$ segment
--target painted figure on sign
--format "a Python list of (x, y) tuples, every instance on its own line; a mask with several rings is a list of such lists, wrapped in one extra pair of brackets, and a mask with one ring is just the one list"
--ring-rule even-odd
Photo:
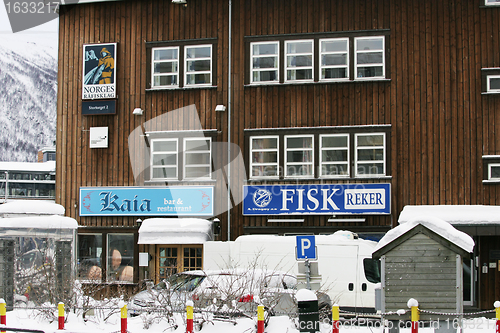
[(109, 84), (114, 82), (112, 82), (114, 67), (114, 59), (111, 54), (106, 47), (103, 47), (100, 52), (101, 57), (99, 58), (98, 65), (87, 73), (85, 76), (84, 83), (87, 84)]

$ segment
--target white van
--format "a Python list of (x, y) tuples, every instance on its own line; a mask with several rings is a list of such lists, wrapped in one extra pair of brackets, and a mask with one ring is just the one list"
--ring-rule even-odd
[[(344, 310), (350, 310), (360, 312), (375, 312), (375, 285), (380, 282), (380, 273), (378, 261), (371, 259), (373, 250), (377, 243), (373, 241), (358, 239), (356, 234), (348, 231), (339, 231), (331, 235), (315, 235), (315, 241), (319, 274), (321, 278), (321, 290), (327, 292), (333, 303), (337, 303)], [(284, 271), (298, 275), (298, 262), (296, 258), (296, 236), (258, 235), (246, 235), (238, 237), (235, 241), (227, 242), (204, 242), (204, 263), (203, 268), (207, 270), (233, 268), (246, 268), (250, 267)]]

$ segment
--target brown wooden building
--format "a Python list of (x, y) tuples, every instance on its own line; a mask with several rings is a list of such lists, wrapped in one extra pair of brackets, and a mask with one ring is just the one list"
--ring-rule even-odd
[[(137, 219), (198, 217), (205, 220), (220, 219), (221, 231), (215, 240), (225, 240), (252, 233), (294, 234), (329, 233), (344, 229), (375, 239), (397, 224), (399, 214), (406, 205), (499, 205), (500, 181), (500, 135), (496, 134), (500, 119), (496, 113), (500, 107), (500, 1), (486, 0), (291, 0), (185, 0), (98, 1), (82, 0), (76, 5), (61, 5), (60, 12), (56, 202), (64, 206), (68, 215), (79, 221), (79, 266), (99, 266), (95, 276), (109, 282), (112, 277), (112, 247), (120, 248), (122, 261), (133, 267), (133, 281), (124, 276), (121, 280), (137, 282), (147, 275), (139, 267), (139, 252), (149, 252), (153, 261), (147, 263), (149, 276), (162, 277), (173, 263), (179, 269), (200, 268), (202, 243), (163, 240), (147, 243), (140, 241)], [(466, 304), (489, 309), (500, 296), (500, 273), (498, 267), (481, 274), (479, 266), (496, 262), (500, 236), (491, 222), (488, 231), (475, 231), (476, 251), (471, 296)], [(181, 197), (193, 202), (189, 208), (170, 204)], [(153, 196), (165, 204), (155, 206)]]

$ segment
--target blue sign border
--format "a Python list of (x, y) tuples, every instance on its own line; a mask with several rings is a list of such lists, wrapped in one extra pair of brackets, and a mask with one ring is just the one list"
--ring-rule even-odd
[(282, 185), (243, 185), (243, 215), (323, 215), (376, 214), (387, 215), (391, 214), (391, 183), (367, 183), (363, 184), (304, 184)]
[[(317, 250), (315, 240), (315, 236), (313, 235), (305, 235), (303, 236), (296, 236), (296, 259), (299, 260), (311, 259), (312, 260), (317, 260)], [(311, 246), (307, 252), (303, 254), (305, 256), (299, 255), (299, 251), (303, 249), (302, 248), (299, 242), (302, 239), (307, 239), (311, 242)], [(313, 256), (309, 257), (307, 253), (310, 253), (312, 252)]]
[(173, 187), (80, 187), (79, 210), (80, 216), (214, 216), (214, 186), (175, 186)]

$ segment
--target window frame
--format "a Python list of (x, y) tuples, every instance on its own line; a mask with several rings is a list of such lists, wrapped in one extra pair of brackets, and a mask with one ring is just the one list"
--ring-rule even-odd
[[(146, 91), (153, 92), (153, 91), (170, 90), (197, 89), (208, 89), (217, 87), (217, 38), (203, 38), (199, 39), (180, 40), (166, 41), (154, 41), (146, 42), (146, 62), (148, 70), (146, 72), (146, 83), (147, 81)], [(175, 86), (154, 86), (153, 81), (153, 65), (153, 51), (162, 48), (178, 48), (178, 84)], [(192, 47), (202, 47), (205, 46), (210, 46), (210, 83), (196, 84), (186, 84), (187, 72), (187, 67), (186, 49)]]
[(488, 93), (500, 93), (500, 88), (498, 89), (492, 89), (491, 86), (491, 79), (500, 79), (500, 75), (498, 74), (496, 75), (487, 75), (486, 78), (486, 86), (487, 84), (486, 91)]
[(492, 167), (499, 167), (500, 169), (500, 163), (488, 163), (488, 178), (486, 178), (490, 181), (496, 181), (500, 182), (500, 177), (492, 177), (492, 172), (491, 172)]
[[(215, 153), (214, 150), (214, 145), (217, 135), (217, 130), (187, 130), (185, 131), (158, 131), (146, 132), (145, 138), (148, 149), (146, 153), (146, 160), (149, 160), (148, 168), (145, 173), (145, 183), (151, 183), (178, 182), (213, 181), (215, 162), (213, 159)], [(209, 140), (210, 146), (210, 177), (199, 177), (197, 178), (185, 177), (185, 152), (186, 143), (185, 139), (204, 140)], [(177, 141), (176, 163), (177, 167), (177, 176), (169, 178), (153, 178), (153, 169), (152, 165), (153, 157), (152, 151), (154, 142), (158, 141)]]
[[(82, 227), (84, 228), (79, 228), (77, 236), (77, 243), (76, 258), (79, 259), (78, 253), (79, 245), (79, 236), (84, 235), (89, 235), (101, 236), (102, 238), (101, 242), (102, 246), (101, 268), (102, 270), (101, 279), (89, 279), (81, 278), (77, 273), (76, 275), (78, 279), (85, 283), (96, 283), (119, 284), (128, 284), (137, 283), (139, 274), (139, 247), (137, 246), (138, 238), (138, 227), (122, 227), (118, 229), (111, 227)], [(133, 282), (123, 281), (109, 281), (107, 278), (108, 274), (106, 270), (108, 266), (108, 254), (109, 250), (108, 245), (108, 235), (112, 234), (120, 234), (133, 235), (133, 260), (132, 258), (133, 266)]]
[[(315, 68), (314, 63), (315, 65), (314, 39), (299, 39), (297, 40), (285, 40), (284, 51), (285, 49), (284, 56), (284, 82), (289, 83), (314, 82), (315, 78)], [(292, 67), (288, 65), (288, 57), (308, 56), (309, 54), (311, 57), (311, 66)], [(305, 43), (310, 41), (311, 45), (311, 53), (288, 53), (288, 45), (295, 43)], [(306, 70), (311, 69), (311, 79), (288, 79), (288, 71)]]
[[(334, 134), (319, 134), (319, 148), (320, 152), (319, 159), (319, 174), (320, 178), (349, 178), (351, 174), (350, 165), (349, 167), (351, 157), (350, 154), (350, 135), (347, 133), (338, 133)], [(330, 147), (325, 148), (322, 143), (323, 143), (323, 138), (327, 138), (330, 137), (347, 137), (347, 146), (344, 148), (347, 153), (347, 159), (345, 163), (341, 162), (333, 161), (335, 162), (329, 161), (323, 161), (323, 151), (332, 151), (345, 150), (343, 149), (337, 149)], [(347, 167), (347, 175), (323, 175), (323, 165), (330, 165), (345, 164)]]
[[(183, 137), (183, 147), (182, 151), (183, 159), (183, 180), (187, 180), (191, 181), (198, 180), (212, 180), (212, 174), (213, 170), (212, 165), (212, 137)], [(194, 168), (195, 167), (207, 167), (208, 165), (209, 171), (208, 176), (204, 177), (187, 177), (186, 169), (189, 167), (193, 167), (193, 165), (187, 165), (186, 155), (190, 154), (201, 153), (207, 153), (208, 151), (209, 156), (209, 165), (203, 164), (195, 164)], [(188, 152), (186, 149), (188, 141), (208, 141), (208, 150), (203, 152), (202, 150), (194, 152)]]
[[(272, 176), (265, 176), (256, 177), (260, 179), (279, 178), (279, 173), (280, 173), (279, 169), (280, 161), (279, 150), (280, 144), (279, 135), (269, 135), (267, 136), (250, 137), (250, 142), (249, 140), (250, 148), (249, 146), (250, 151), (249, 162), (250, 166), (249, 173), (253, 178), (253, 167), (255, 166), (259, 167), (276, 166), (277, 174)], [(259, 153), (276, 152), (276, 163), (267, 163), (265, 162), (257, 163), (253, 161), (253, 152)], [(276, 144), (277, 142), (276, 148), (266, 148), (254, 149), (254, 143), (253, 138), (266, 139), (276, 139)]]
[(488, 0), (484, 0), (484, 6), (489, 6), (487, 7), (496, 6), (500, 6), (500, 1), (498, 0), (497, 0), (494, 2), (488, 2)]
[[(310, 84), (321, 83), (325, 84), (367, 81), (390, 81), (390, 29), (379, 29), (375, 30), (349, 31), (314, 33), (245, 36), (245, 87), (276, 84)], [(382, 52), (383, 58), (383, 77), (374, 77), (356, 78), (354, 42), (354, 38), (382, 38), (383, 42), (383, 48)], [(320, 41), (330, 39), (348, 39), (348, 67), (348, 77), (339, 79), (322, 79), (321, 71), (324, 66), (321, 66), (321, 45)], [(313, 40), (313, 67), (312, 80), (287, 80), (286, 75), (287, 66), (286, 65), (287, 57), (286, 52), (286, 43), (304, 40)], [(253, 67), (252, 46), (260, 43), (278, 43), (279, 47), (278, 64), (278, 68), (279, 82), (273, 81), (269, 81), (257, 82), (253, 80)]]
[[(263, 41), (261, 42), (250, 42), (250, 81), (252, 84), (280, 84), (280, 43), (277, 41)], [(276, 59), (277, 64), (276, 71), (276, 80), (270, 81), (254, 81), (254, 72), (272, 71), (267, 68), (263, 70), (254, 68), (254, 59), (257, 58), (271, 57), (268, 55), (263, 56), (259, 54), (257, 56), (253, 54), (253, 47), (257, 45), (265, 45), (274, 44), (276, 45), (277, 52), (274, 56)]]
[[(356, 178), (376, 178), (381, 177), (386, 175), (386, 134), (381, 132), (372, 132), (370, 133), (355, 133), (354, 138), (354, 149), (355, 153), (354, 160), (354, 170)], [(383, 171), (380, 175), (379, 173), (375, 174), (361, 174), (357, 171), (360, 164), (370, 164), (365, 162), (360, 162), (358, 156), (358, 150), (364, 150), (379, 149), (381, 148), (383, 152), (382, 157), (383, 155), (382, 163), (383, 167)], [(361, 136), (372, 136), (375, 135), (382, 135), (383, 139), (382, 146), (369, 146), (366, 148), (360, 148), (358, 144), (358, 138)], [(381, 162), (379, 160), (369, 161), (373, 163), (379, 163)]]
[[(177, 180), (179, 177), (179, 142), (178, 138), (156, 138), (151, 140), (150, 161), (151, 175), (151, 179), (156, 181), (173, 180)], [(154, 177), (154, 169), (165, 169), (167, 166), (154, 166), (154, 155), (164, 154), (168, 153), (175, 155), (176, 164), (175, 162), (175, 177), (166, 177), (158, 178)], [(175, 142), (176, 147), (176, 151), (159, 151), (155, 152), (153, 149), (156, 142)]]
[[(350, 179), (354, 180), (365, 179), (380, 179), (391, 178), (391, 164), (387, 161), (391, 161), (391, 125), (364, 125), (362, 126), (336, 126), (314, 127), (301, 128), (247, 129), (244, 130), (245, 140), (245, 162), (247, 169), (247, 179), (251, 182), (256, 182), (270, 180), (288, 181), (299, 179), (309, 179), (313, 180), (324, 179), (336, 179), (343, 180)], [(355, 162), (355, 140), (354, 136), (357, 134), (368, 134), (370, 133), (382, 134), (384, 138), (383, 146), (384, 175), (378, 174), (358, 175), (355, 169), (357, 166)], [(287, 165), (286, 161), (285, 136), (295, 136), (303, 137), (309, 135), (313, 136), (313, 175), (306, 176), (285, 176)], [(323, 175), (321, 168), (322, 166), (322, 137), (332, 135), (347, 136), (349, 141), (348, 152), (349, 159), (347, 163), (349, 175)], [(260, 138), (267, 138), (269, 137), (278, 137), (278, 175), (272, 177), (266, 176), (256, 176), (252, 174), (252, 167), (256, 165), (252, 160), (252, 153), (254, 150), (252, 146), (252, 140)]]
[[(197, 45), (184, 45), (184, 72), (183, 70), (184, 77), (184, 87), (188, 88), (191, 87), (200, 87), (211, 86), (213, 81), (213, 74), (212, 70), (213, 64), (213, 48), (211, 44), (201, 44)], [(205, 61), (210, 60), (210, 71), (188, 71), (188, 61)], [(187, 54), (188, 54), (187, 50), (190, 48), (204, 48), (209, 46), (210, 50), (210, 57), (192, 58), (187, 58)], [(188, 75), (207, 74), (208, 72), (210, 79), (208, 83), (204, 83), (198, 84), (195, 83), (189, 84), (187, 79)]]
[[(295, 134), (291, 135), (284, 135), (284, 152), (285, 156), (284, 163), (284, 178), (309, 178), (314, 177), (315, 171), (314, 164), (315, 160), (314, 151), (314, 135), (310, 134)], [(290, 162), (288, 159), (289, 152), (295, 152), (293, 151), (303, 152), (310, 151), (311, 157), (310, 155), (311, 161), (309, 162), (305, 161), (299, 162)], [(288, 148), (288, 140), (293, 138), (311, 138), (311, 147), (293, 148)], [(302, 167), (309, 166), (313, 174), (307, 174), (303, 175), (297, 174), (289, 175), (289, 168), (295, 166), (300, 166)]]
[[(179, 88), (180, 82), (179, 72), (180, 70), (180, 61), (179, 57), (180, 53), (180, 46), (165, 46), (161, 47), (156, 47), (152, 48), (151, 53), (152, 51), (151, 58), (151, 80), (150, 84), (153, 89), (174, 89)], [(176, 58), (177, 66), (177, 71), (172, 74), (155, 74), (154, 71), (155, 64), (159, 63), (168, 62), (175, 62), (168, 60), (158, 61), (154, 60), (154, 55), (155, 51), (166, 50), (168, 49), (177, 51), (177, 60)], [(160, 85), (156, 86), (154, 83), (156, 77), (167, 76), (174, 76), (174, 73), (177, 78), (177, 84), (173, 85)]]
[[(350, 81), (350, 49), (349, 37), (340, 37), (338, 38), (325, 38), (319, 39), (319, 60), (318, 58), (319, 66), (319, 81), (325, 82), (342, 81)], [(331, 55), (333, 54), (346, 54), (346, 66), (334, 65), (322, 65), (322, 59), (323, 55)], [(322, 43), (325, 42), (337, 41), (341, 41), (345, 40), (347, 44), (345, 53), (339, 51), (327, 52), (322, 52)], [(344, 68), (345, 66), (347, 76), (344, 78), (323, 78), (323, 69)]]
[[(384, 36), (364, 36), (362, 37), (354, 37), (353, 45), (354, 51), (353, 50), (354, 56), (354, 71), (353, 75), (355, 80), (376, 80), (385, 79), (386, 75), (385, 74), (386, 70), (385, 59), (385, 40)], [(357, 42), (359, 41), (371, 39), (375, 39), (377, 38), (381, 38), (383, 44), (381, 50), (358, 50), (357, 47), (358, 47)], [(363, 64), (360, 66), (358, 63), (358, 55), (365, 53), (374, 53), (382, 52), (382, 63), (377, 63)], [(358, 70), (360, 67), (382, 67), (382, 75), (380, 76), (358, 77)]]

